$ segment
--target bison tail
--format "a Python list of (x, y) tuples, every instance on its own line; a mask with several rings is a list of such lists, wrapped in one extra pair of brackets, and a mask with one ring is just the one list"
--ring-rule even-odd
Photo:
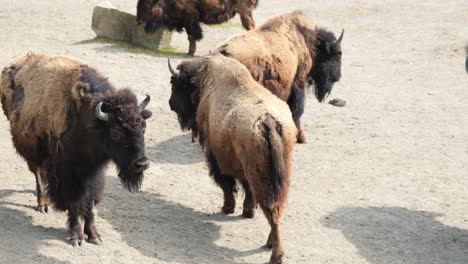
[(268, 148), (269, 169), (270, 175), (271, 191), (268, 195), (270, 202), (282, 202), (286, 198), (288, 181), (287, 174), (287, 169), (285, 164), (284, 155), (283, 156), (284, 150), (282, 136), (283, 136), (281, 124), (272, 117), (273, 116), (268, 115), (266, 119), (262, 123), (262, 127), (261, 127), (263, 136), (267, 144)]

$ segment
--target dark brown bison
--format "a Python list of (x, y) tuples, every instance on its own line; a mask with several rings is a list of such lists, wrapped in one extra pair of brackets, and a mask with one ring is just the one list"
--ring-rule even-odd
[(218, 55), (187, 60), (178, 66), (179, 72), (169, 67), (174, 74), (171, 78), (172, 92), (169, 103), (172, 110), (177, 113), (182, 128), (188, 128), (196, 122), (198, 128), (200, 144), (204, 147), (211, 175), (224, 192), (224, 204), (221, 210), (227, 214), (233, 213), (235, 208), (236, 179), (242, 184), (246, 194), (243, 206), (243, 217), (253, 218), (257, 204), (259, 204), (272, 228), (266, 245), (273, 248), (271, 259), (271, 263), (281, 263), (284, 253), (280, 239), (279, 225), (288, 193), (292, 162), (292, 149), (296, 139), (297, 131), (289, 109), (286, 103), (282, 101), (254, 80), (244, 65), (233, 59)]
[[(34, 53), (28, 53), (11, 60), (1, 73), (0, 90), (2, 108), (10, 124), (13, 143), (17, 151), (26, 161), (30, 170), (36, 175), (39, 207), (47, 210), (49, 197), (56, 209), (64, 211), (68, 209), (68, 225), (71, 236), (70, 243), (75, 246), (82, 243), (85, 233), (89, 242), (100, 245), (102, 241), (95, 224), (93, 208), (102, 199), (104, 183), (103, 171), (107, 163), (113, 161), (119, 169), (118, 175), (126, 188), (133, 192), (140, 188), (143, 178), (143, 171), (148, 168), (150, 161), (145, 155), (144, 133), (146, 125), (145, 121), (153, 113), (144, 109), (149, 102), (149, 96), (139, 105), (135, 95), (128, 89), (116, 90), (110, 82), (93, 68), (73, 58)], [(84, 233), (80, 222), (80, 218), (84, 219)]]
[(321, 102), (329, 95), (335, 82), (339, 81), (341, 77), (341, 42), (343, 38), (343, 34), (337, 39), (333, 33), (322, 28), (318, 28), (307, 21), (304, 15), (299, 11), (270, 18), (266, 23), (259, 28), (231, 38), (227, 40), (216, 48), (212, 53), (219, 53), (237, 60), (247, 67), (254, 79), (271, 91), (281, 99), (287, 101), (298, 129), (298, 142), (302, 143), (306, 141), (305, 135), (300, 126), (300, 118), (304, 111), (306, 87), (313, 85), (316, 98)]
[(227, 21), (239, 13), (244, 28), (248, 30), (255, 28), (255, 23), (252, 16), (252, 11), (258, 4), (258, 0), (139, 0), (137, 4), (137, 23), (143, 25), (146, 32), (153, 32), (162, 27), (180, 32), (185, 29), (190, 43), (188, 55), (193, 56), (196, 50), (196, 41), (203, 39), (203, 33), (200, 23), (211, 24), (219, 24)]

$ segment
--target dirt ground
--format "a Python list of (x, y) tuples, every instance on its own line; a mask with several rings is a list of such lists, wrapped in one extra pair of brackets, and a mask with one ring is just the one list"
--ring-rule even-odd
[[(350, 0), (309, 0), (295, 1), (262, 0), (254, 13), (258, 26), (272, 15), (302, 9), (311, 21), (339, 33), (344, 27), (342, 79), (336, 85), (330, 98), (342, 98), (348, 102), (344, 109), (318, 103), (310, 94), (303, 119), (309, 143), (295, 146), (293, 175), (288, 207), (281, 227), (287, 263), (414, 263), (435, 264), (468, 263), (468, 78), (464, 68), (465, 57), (463, 47), (468, 41), (468, 2), (464, 0), (400, 0), (378, 1)], [(105, 201), (98, 207), (98, 227), (104, 239), (104, 246), (87, 245), (75, 249), (67, 243), (66, 214), (58, 212), (43, 214), (35, 211), (34, 177), (12, 147), (7, 120), (0, 114), (0, 263), (227, 263), (266, 263), (271, 253), (263, 249), (269, 230), (268, 222), (259, 211), (254, 220), (240, 218), (240, 206), (232, 217), (221, 214), (222, 194), (209, 177), (202, 153), (197, 145), (190, 143), (190, 135), (181, 132), (175, 116), (169, 109), (170, 86), (165, 54), (159, 56), (93, 40), (95, 36), (90, 27), (92, 10), (97, 1), (41, 0), (0, 0), (0, 65), (4, 65), (10, 57), (29, 50), (72, 55), (97, 67), (119, 87), (130, 86), (140, 97), (149, 92), (153, 99), (149, 107), (154, 112), (146, 136), (147, 150), (152, 162), (140, 193), (129, 193), (122, 188), (112, 167), (108, 171)], [(206, 36), (199, 44), (198, 54), (203, 54), (229, 36), (243, 32), (237, 16), (227, 27), (205, 27)], [(184, 53), (188, 47), (185, 33), (173, 35), (172, 45)], [(135, 10), (136, 0), (113, 0), (114, 5), (130, 11)], [(183, 56), (175, 56), (173, 60), (177, 64)]]

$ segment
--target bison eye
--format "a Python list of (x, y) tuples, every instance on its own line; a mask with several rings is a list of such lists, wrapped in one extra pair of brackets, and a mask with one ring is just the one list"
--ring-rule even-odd
[(117, 142), (121, 141), (124, 136), (122, 132), (116, 130), (112, 130), (110, 134), (110, 136), (112, 140), (112, 141)]

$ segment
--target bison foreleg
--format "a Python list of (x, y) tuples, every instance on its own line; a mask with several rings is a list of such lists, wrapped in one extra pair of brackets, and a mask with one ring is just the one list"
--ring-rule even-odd
[(46, 172), (43, 168), (39, 167), (38, 167), (35, 172), (36, 182), (37, 198), (38, 206), (38, 210), (42, 213), (47, 213), (48, 209), (49, 201), (47, 193), (47, 188), (48, 182), (46, 176)]
[(245, 10), (247, 11), (239, 12), (239, 13), (243, 27), (247, 30), (251, 30), (255, 29), (255, 22), (252, 15), (252, 10)]
[(189, 56), (193, 56), (196, 50), (196, 41), (198, 41), (202, 39), (203, 35), (202, 29), (199, 23), (194, 17), (193, 20), (190, 25), (185, 26), (186, 31), (188, 36), (189, 43), (189, 50), (188, 54)]
[(257, 203), (254, 197), (247, 181), (245, 179), (242, 183), (245, 193), (245, 197), (243, 205), (243, 211), (242, 215), (246, 218), (254, 218), (256, 209)]
[(291, 110), (293, 118), (294, 121), (298, 130), (297, 138), (297, 142), (300, 143), (306, 143), (306, 138), (305, 134), (301, 128), (300, 119), (304, 112), (305, 102), (305, 91), (303, 87), (292, 87), (291, 92), (287, 102)]
[(224, 204), (222, 208), (222, 211), (227, 214), (231, 214), (234, 212), (236, 203), (234, 195), (237, 191), (236, 182), (234, 178), (228, 175), (223, 175), (221, 172), (217, 162), (213, 154), (207, 148), (206, 153), (208, 164), (210, 168), (210, 174), (213, 178), (217, 185), (220, 186), (223, 191), (224, 195)]
[(70, 242), (71, 245), (75, 247), (76, 246), (81, 246), (84, 239), (84, 235), (82, 230), (82, 226), (80, 222), (80, 218), (79, 215), (78, 210), (75, 206), (75, 208), (69, 208), (68, 211), (68, 219), (69, 231), (71, 235)]
[(104, 243), (103, 242), (97, 230), (95, 223), (95, 216), (93, 210), (94, 205), (94, 201), (91, 201), (91, 202), (88, 208), (88, 212), (86, 214), (84, 218), (85, 223), (84, 228), (84, 232), (87, 236), (87, 242), (90, 243), (97, 245), (101, 245)]
[(224, 204), (222, 208), (222, 211), (226, 214), (230, 214), (234, 213), (235, 209), (236, 202), (235, 199), (234, 194), (236, 191), (236, 183), (234, 178), (230, 176), (224, 175), (219, 175), (216, 177), (215, 175), (215, 180), (222, 189), (224, 194)]

